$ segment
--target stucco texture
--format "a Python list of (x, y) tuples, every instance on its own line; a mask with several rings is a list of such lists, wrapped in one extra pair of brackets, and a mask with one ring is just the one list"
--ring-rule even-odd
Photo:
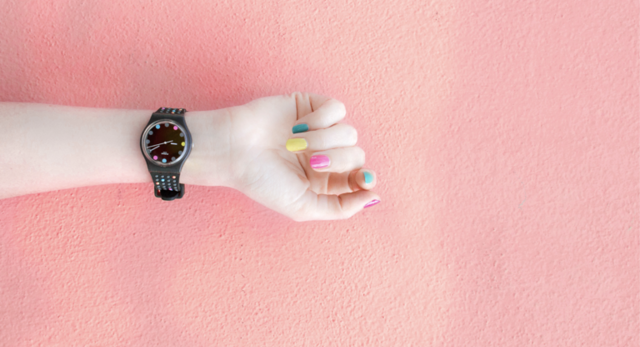
[(358, 145), (366, 151), (366, 167), (376, 170), (381, 203), (346, 220), (296, 223), (228, 188), (189, 186), (186, 198), (170, 203), (157, 200), (145, 184), (100, 185), (0, 200), (0, 346), (637, 346), (640, 342), (639, 163), (639, 6), (637, 1), (567, 0), (514, 1), (452, 0), (299, 1), (0, 0), (0, 100), (97, 107), (150, 109), (170, 105), (199, 111), (239, 105), (263, 96), (308, 91), (335, 97), (347, 104), (347, 122), (359, 130)]

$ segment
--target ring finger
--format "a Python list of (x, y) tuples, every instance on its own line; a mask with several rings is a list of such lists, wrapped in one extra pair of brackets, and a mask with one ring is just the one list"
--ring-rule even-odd
[(328, 172), (341, 173), (350, 171), (356, 169), (362, 168), (365, 163), (365, 153), (362, 148), (355, 146), (350, 147), (336, 148), (318, 152), (313, 152), (308, 159), (308, 165), (316, 172)]

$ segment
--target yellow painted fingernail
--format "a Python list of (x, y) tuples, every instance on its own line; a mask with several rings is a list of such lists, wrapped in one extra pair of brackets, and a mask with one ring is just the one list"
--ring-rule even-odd
[(292, 152), (299, 151), (303, 150), (307, 148), (307, 143), (305, 139), (303, 138), (295, 138), (287, 140), (286, 146), (287, 150), (291, 151)]

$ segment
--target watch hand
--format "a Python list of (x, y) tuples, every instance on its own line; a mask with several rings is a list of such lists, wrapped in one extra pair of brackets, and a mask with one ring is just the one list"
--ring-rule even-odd
[(149, 149), (151, 151), (152, 151), (160, 147), (160, 145), (153, 145), (155, 146), (150, 146), (146, 148)]
[(166, 141), (162, 143), (157, 144), (150, 146), (147, 147), (147, 150), (148, 148), (149, 152), (151, 152), (156, 149), (160, 147), (160, 146), (172, 141), (173, 140), (168, 140), (170, 141)]

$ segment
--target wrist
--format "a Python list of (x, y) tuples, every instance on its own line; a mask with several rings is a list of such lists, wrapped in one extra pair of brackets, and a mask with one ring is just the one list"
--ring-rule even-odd
[(188, 111), (185, 115), (185, 120), (192, 136), (193, 146), (191, 153), (185, 162), (181, 172), (181, 183), (189, 185), (220, 186), (231, 187), (231, 170), (230, 143), (229, 138), (231, 123), (231, 116), (228, 109), (205, 111)]

